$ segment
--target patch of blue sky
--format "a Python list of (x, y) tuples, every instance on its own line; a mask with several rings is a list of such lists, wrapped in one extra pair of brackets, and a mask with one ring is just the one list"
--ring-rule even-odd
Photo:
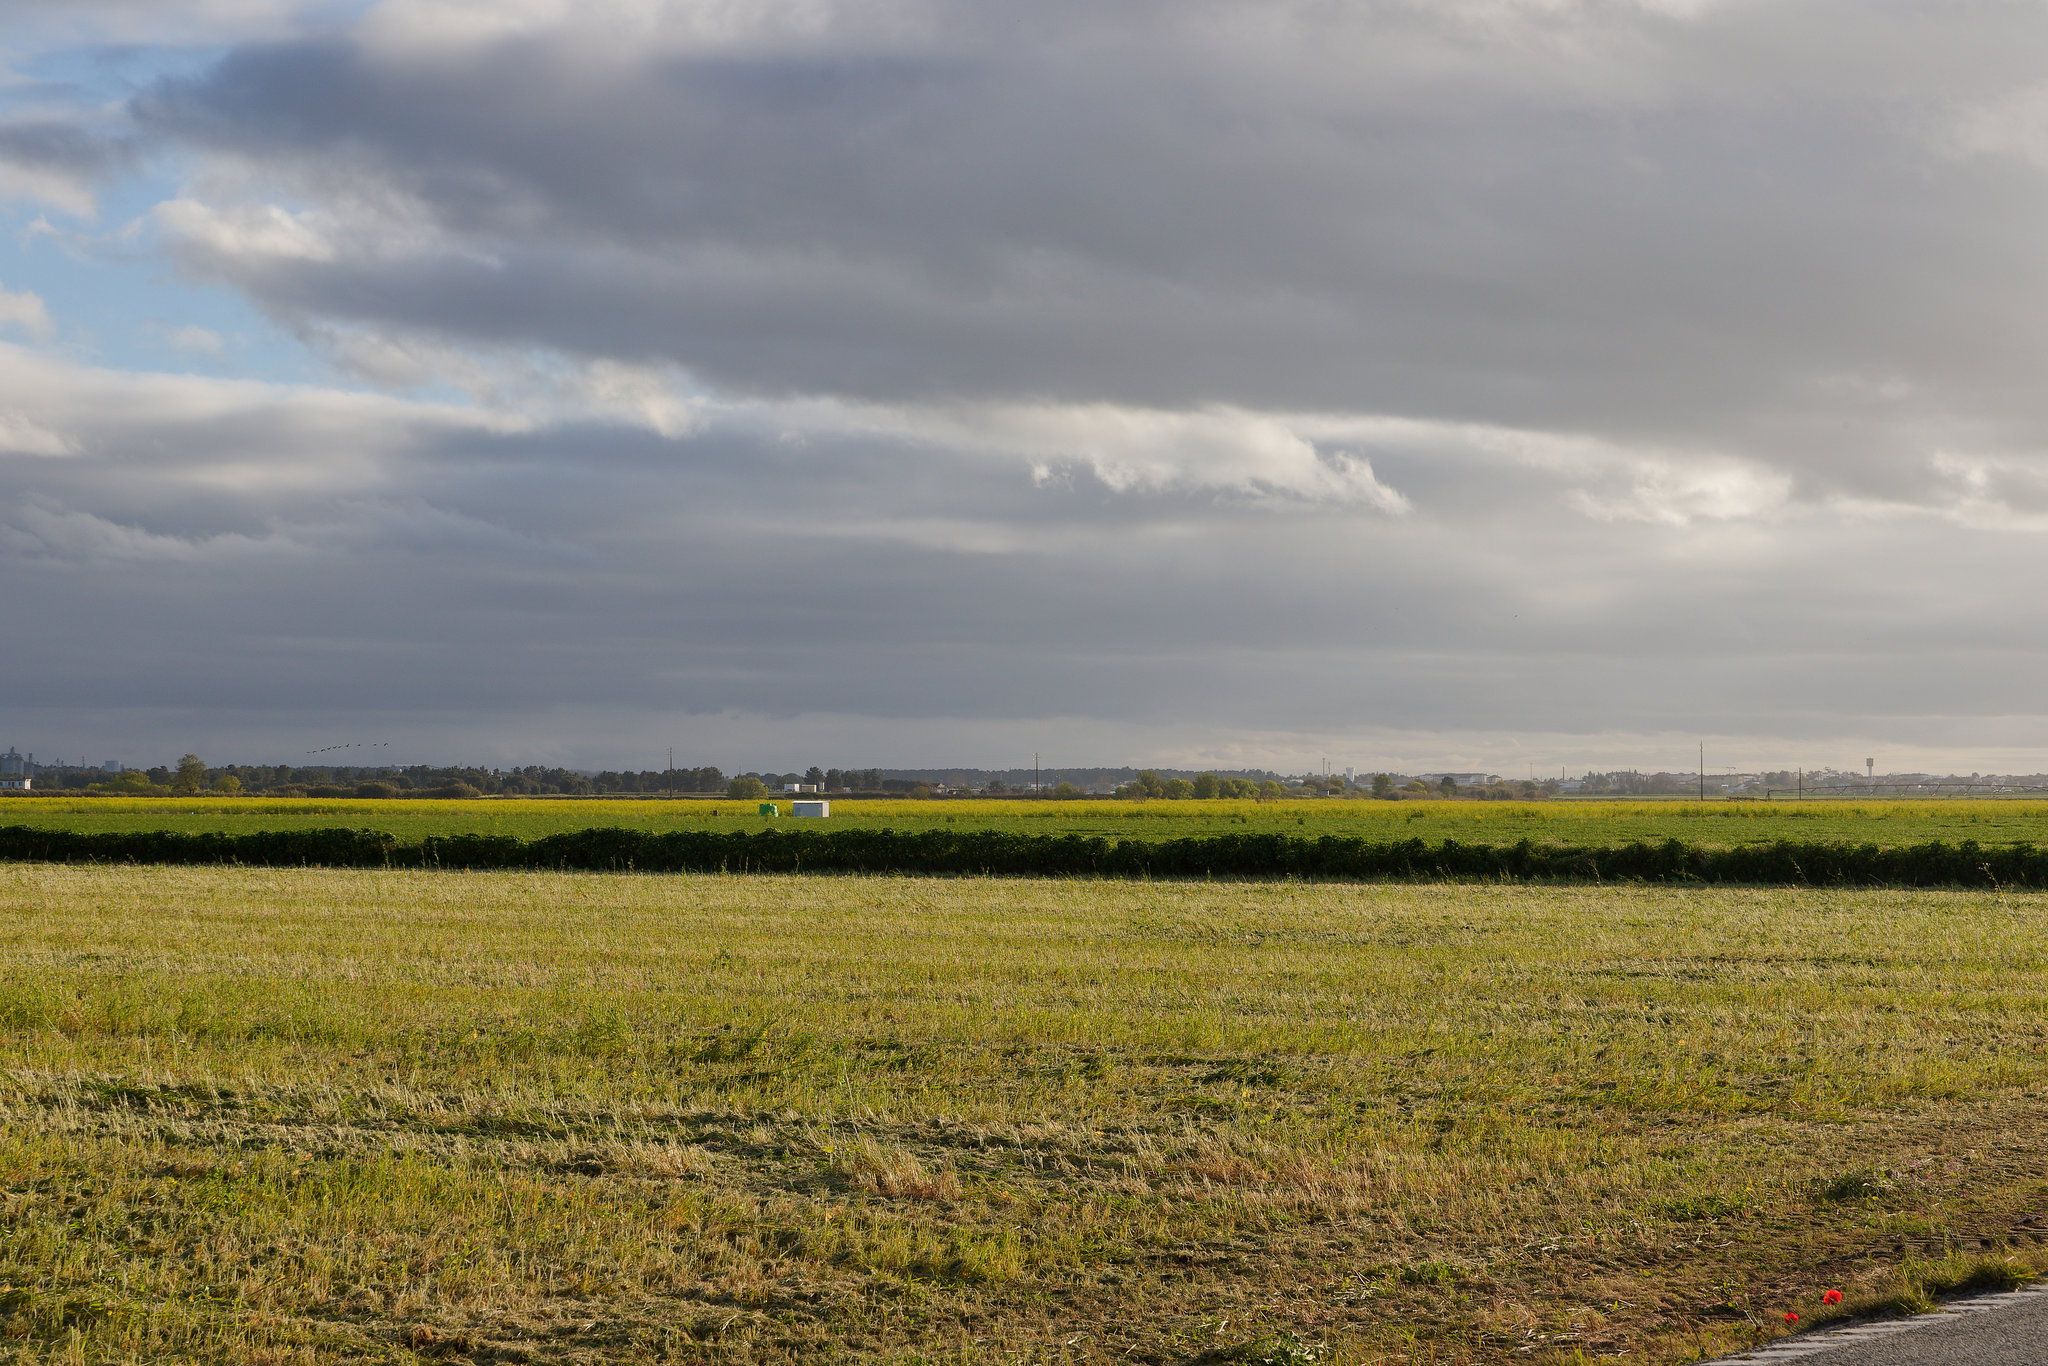
[(0, 86), (0, 107), (61, 104), (84, 109), (114, 107), (164, 82), (197, 77), (219, 62), (229, 49), (225, 45), (179, 46), (156, 44), (97, 44), (38, 52), (10, 63), (10, 80)]
[(121, 100), (160, 80), (198, 74), (239, 43), (314, 31), (343, 31), (382, 0), (277, 0), (267, 9), (252, 5), (240, 16), (194, 14), (175, 0), (159, 0), (153, 5), (134, 5), (118, 18), (89, 6), (50, 5), (14, 14), (0, 11), (0, 102), (12, 88), (40, 86), (46, 96), (69, 93), (90, 100)]
[[(53, 205), (22, 201), (0, 205), (0, 288), (41, 296), (54, 324), (47, 344), (83, 363), (126, 370), (196, 373), (290, 383), (318, 383), (351, 387), (321, 356), (230, 288), (185, 276), (162, 249), (152, 210), (177, 195), (189, 165), (174, 149), (157, 146), (111, 180), (96, 185), (96, 214), (86, 219)], [(0, 116), (58, 118), (115, 137), (124, 131), (127, 102), (166, 82), (199, 78), (231, 50), (231, 33), (194, 43), (69, 41), (39, 48), (56, 33), (12, 30), (0, 19)], [(301, 6), (298, 18), (309, 26), (338, 25), (370, 8), (371, 0)], [(65, 37), (84, 37), (75, 26)]]
[[(85, 219), (54, 205), (19, 201), (0, 208), (0, 287), (41, 296), (55, 328), (47, 342), (80, 362), (119, 369), (202, 373), (284, 381), (324, 379), (327, 368), (289, 332), (273, 324), (232, 290), (182, 277), (158, 247), (150, 211), (177, 193), (182, 168), (177, 157), (162, 155), (135, 163), (127, 173), (95, 186), (97, 214)], [(221, 58), (225, 47), (93, 44), (39, 52), (13, 66), (12, 78), (0, 86), (0, 113), (64, 118), (117, 136), (126, 101), (164, 81), (198, 76)]]
[(5, 211), (6, 232), (0, 235), (0, 285), (14, 292), (31, 292), (43, 298), (55, 330), (48, 343), (80, 362), (117, 369), (209, 374), (285, 382), (332, 382), (334, 377), (323, 359), (230, 288), (184, 276), (162, 250), (151, 216), (154, 207), (177, 194), (178, 176), (162, 165), (143, 165), (135, 174), (101, 187), (98, 217), (86, 222), (49, 206), (17, 203)]

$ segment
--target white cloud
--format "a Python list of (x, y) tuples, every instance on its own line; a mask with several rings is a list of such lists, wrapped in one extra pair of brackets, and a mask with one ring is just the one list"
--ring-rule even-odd
[(528, 350), (466, 347), (407, 331), (341, 327), (315, 322), (302, 329), (302, 336), (346, 375), (386, 389), (407, 392), (442, 387), (458, 391), (491, 410), (533, 420), (594, 419), (641, 427), (670, 439), (682, 439), (699, 427), (698, 390), (675, 367), (573, 357)]
[(1104, 405), (1005, 404), (951, 409), (899, 410), (893, 415), (901, 431), (957, 448), (999, 451), (1038, 468), (1082, 465), (1114, 491), (1202, 491), (1253, 498), (1368, 507), (1390, 514), (1408, 511), (1408, 500), (1375, 477), (1370, 460), (1344, 450), (1321, 450), (1277, 417), (1221, 406), (1186, 412)]
[(1967, 527), (2038, 533), (2048, 531), (2048, 454), (2021, 455), (1974, 452), (1938, 451), (1929, 462), (1940, 480), (1946, 499), (1941, 511)]
[(86, 177), (54, 167), (27, 165), (0, 160), (0, 203), (11, 202), (44, 203), (81, 218), (89, 218), (97, 212), (97, 196)]
[(680, 439), (699, 427), (699, 414), (685, 395), (684, 379), (671, 367), (634, 365), (615, 361), (597, 361), (584, 368), (578, 382), (586, 401), (598, 412), (616, 414), (671, 439)]
[(1030, 470), (1039, 485), (1055, 481), (1063, 467), (1083, 468), (1116, 493), (1208, 493), (1282, 504), (1366, 507), (1394, 515), (1410, 510), (1407, 498), (1375, 477), (1370, 459), (1340, 448), (1321, 449), (1289, 425), (1290, 418), (1220, 406), (1180, 411), (1105, 404), (999, 404), (888, 406), (795, 401), (790, 403), (719, 404), (707, 411), (758, 429), (780, 431), (788, 437), (861, 434), (915, 442), (955, 453), (1002, 457)]
[(159, 204), (153, 212), (156, 221), (183, 247), (244, 268), (272, 262), (330, 263), (338, 257), (338, 249), (320, 223), (322, 214), (292, 212), (273, 204), (238, 204), (219, 209), (195, 199), (182, 197)]
[(376, 482), (388, 460), (431, 435), (453, 431), (512, 433), (525, 425), (515, 416), (338, 390), (166, 374), (135, 374), (89, 367), (0, 343), (0, 451), (43, 457), (63, 456), (134, 486), (289, 491), (357, 489)]
[(20, 455), (42, 457), (59, 457), (71, 454), (75, 448), (68, 439), (23, 413), (0, 408), (0, 455)]
[(1635, 521), (1683, 528), (1698, 521), (1750, 521), (1781, 512), (1792, 497), (1793, 482), (1787, 475), (1737, 460), (1686, 462), (1642, 458), (1619, 472), (1616, 489), (1577, 489), (1569, 496), (1573, 504), (1598, 521)]
[(12, 292), (0, 287), (0, 328), (11, 327), (19, 328), (40, 340), (47, 340), (54, 332), (54, 325), (42, 297), (30, 292)]
[(345, 375), (382, 388), (404, 392), (444, 385), (498, 409), (518, 406), (520, 396), (544, 382), (540, 367), (524, 356), (479, 354), (479, 348), (463, 348), (401, 331), (337, 326), (316, 320), (301, 327), (301, 337)]
[(815, 43), (831, 38), (866, 46), (893, 34), (924, 30), (937, 4), (905, 0), (870, 0), (854, 6), (839, 0), (381, 0), (362, 26), (363, 39), (375, 49), (396, 55), (455, 50), (544, 35), (551, 41), (587, 49), (626, 48), (642, 52), (731, 51), (792, 42)]
[(1965, 157), (2007, 157), (2048, 170), (2048, 82), (2015, 90), (1994, 99), (1971, 104), (1954, 116), (1947, 130), (1947, 146), (1953, 154)]

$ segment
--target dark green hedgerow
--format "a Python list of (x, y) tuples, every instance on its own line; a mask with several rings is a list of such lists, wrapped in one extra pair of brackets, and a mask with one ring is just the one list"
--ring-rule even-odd
[(2027, 843), (1986, 847), (1970, 841), (1887, 848), (1871, 844), (1786, 843), (1715, 849), (1675, 840), (1602, 847), (1542, 844), (1487, 845), (1251, 834), (1150, 841), (994, 832), (819, 830), (742, 832), (587, 830), (530, 840), (467, 834), (402, 843), (374, 831), (339, 829), (253, 833), (83, 833), (16, 826), (0, 829), (0, 859), (15, 861), (476, 869), (635, 870), (653, 872), (805, 872), (1147, 878), (1295, 878), (1311, 880), (1473, 879), (1584, 882), (1613, 881), (1783, 885), (1995, 886), (2048, 887), (2048, 854)]

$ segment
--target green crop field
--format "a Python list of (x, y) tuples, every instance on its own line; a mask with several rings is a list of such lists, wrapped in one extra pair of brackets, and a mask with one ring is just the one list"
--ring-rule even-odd
[(1221, 884), (15, 866), (0, 881), (0, 1360), (1065, 1363), (1686, 1361), (1783, 1332), (1783, 1317), (1915, 1305), (1956, 1284), (2013, 1281), (2041, 1263), (2048, 1135), (2048, 896), (1944, 892)]
[[(836, 801), (826, 824), (833, 828), (990, 829), (1037, 833), (1083, 833), (1146, 839), (1243, 832), (1355, 835), (1373, 839), (1513, 843), (1522, 839), (1592, 844), (1679, 839), (1707, 846), (1828, 839), (1902, 846), (1934, 840), (2048, 844), (2048, 801), (1932, 799), (1883, 801), (1692, 802), (1673, 800), (1524, 802), (1323, 800), (1252, 801), (976, 800)], [(404, 839), (466, 833), (535, 837), (599, 825), (643, 829), (757, 829), (769, 824), (754, 802), (525, 799), (421, 800), (206, 798), (95, 798), (27, 796), (0, 799), (0, 825), (24, 824), (87, 831), (245, 831), (344, 826), (382, 830)], [(810, 824), (789, 819), (787, 798), (780, 800), (783, 825)]]

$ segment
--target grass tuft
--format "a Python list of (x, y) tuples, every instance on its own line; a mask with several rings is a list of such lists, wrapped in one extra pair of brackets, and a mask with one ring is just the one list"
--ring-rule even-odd
[(1839, 1203), (1875, 1199), (1891, 1193), (1897, 1189), (1897, 1183), (1887, 1174), (1864, 1168), (1815, 1179), (1812, 1184), (1814, 1199), (1827, 1203)]
[(828, 1170), (858, 1190), (895, 1199), (934, 1201), (959, 1199), (962, 1186), (956, 1174), (948, 1168), (932, 1172), (916, 1155), (905, 1148), (877, 1140), (863, 1133), (833, 1143), (828, 1149)]

